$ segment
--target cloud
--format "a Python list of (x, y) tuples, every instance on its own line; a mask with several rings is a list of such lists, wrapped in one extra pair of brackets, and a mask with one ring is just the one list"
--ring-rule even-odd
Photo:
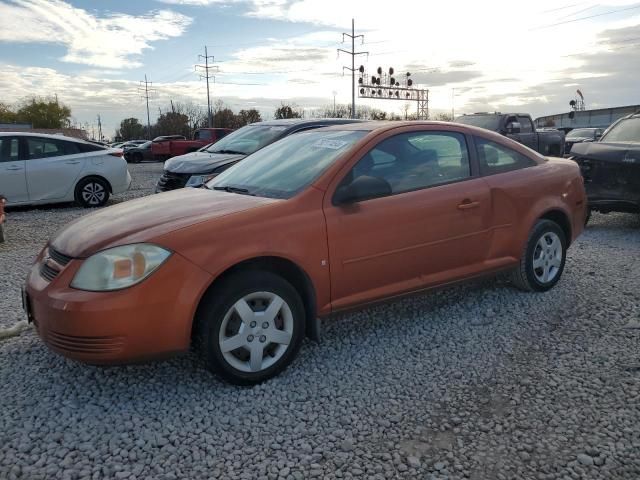
[(76, 8), (61, 0), (11, 0), (11, 3), (0, 3), (0, 16), (3, 20), (0, 32), (0, 42), (21, 43), (50, 43), (64, 45), (67, 50), (61, 61), (87, 65), (96, 67), (117, 69), (138, 67), (142, 63), (135, 58), (151, 46), (152, 42), (182, 35), (191, 22), (191, 18), (178, 13), (167, 10), (151, 12), (146, 15), (136, 16), (118, 13), (103, 17), (98, 17), (80, 8)]

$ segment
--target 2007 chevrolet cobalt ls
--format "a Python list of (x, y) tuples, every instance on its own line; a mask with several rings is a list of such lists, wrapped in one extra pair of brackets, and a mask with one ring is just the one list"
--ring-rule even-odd
[(470, 126), (433, 122), (373, 123), (336, 126), (293, 135), (262, 149), (198, 189), (185, 189), (130, 201), (83, 217), (62, 228), (42, 250), (29, 274), (24, 296), (26, 309), (40, 336), (52, 350), (71, 358), (94, 364), (123, 363), (184, 351), (195, 345), (208, 367), (233, 383), (252, 384), (276, 375), (293, 360), (306, 333), (313, 329), (317, 318), (337, 311), (501, 270), (510, 270), (515, 285), (529, 291), (546, 291), (555, 285), (562, 275), (567, 247), (582, 231), (585, 218), (585, 194), (578, 166), (569, 160), (545, 158), (515, 142), (494, 133)]

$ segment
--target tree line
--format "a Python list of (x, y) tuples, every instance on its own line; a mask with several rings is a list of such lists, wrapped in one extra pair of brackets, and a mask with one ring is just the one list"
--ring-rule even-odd
[(0, 123), (12, 124), (21, 123), (31, 124), (33, 128), (48, 128), (52, 129), (61, 128), (67, 128), (71, 127), (71, 109), (58, 101), (57, 97), (31, 97), (14, 105), (10, 105), (0, 101)]
[[(173, 102), (164, 109), (160, 108), (156, 122), (152, 124), (150, 129), (137, 118), (132, 117), (123, 119), (115, 133), (115, 138), (122, 141), (147, 138), (151, 139), (163, 135), (183, 135), (189, 139), (196, 129), (208, 126), (207, 109), (190, 102), (185, 103), (177, 102)], [(251, 123), (262, 121), (260, 113), (255, 109), (243, 109), (236, 113), (219, 99), (213, 106), (211, 124), (213, 128), (225, 128), (236, 129)]]

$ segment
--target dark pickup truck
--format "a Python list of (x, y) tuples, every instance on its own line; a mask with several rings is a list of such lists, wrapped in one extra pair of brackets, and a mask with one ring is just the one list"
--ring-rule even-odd
[(556, 130), (543, 130), (539, 131), (535, 129), (532, 119), (529, 114), (515, 113), (484, 112), (465, 115), (455, 118), (455, 122), (479, 127), (494, 131), (521, 143), (545, 156), (549, 156), (562, 157), (564, 152), (565, 135), (562, 131)]

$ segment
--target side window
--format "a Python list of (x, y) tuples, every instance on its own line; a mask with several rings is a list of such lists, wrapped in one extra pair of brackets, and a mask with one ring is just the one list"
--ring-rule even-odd
[(204, 140), (208, 140), (212, 138), (212, 132), (208, 130), (201, 130), (197, 132), (196, 133), (196, 139)]
[(524, 117), (520, 116), (517, 119), (521, 126), (521, 133), (531, 133), (535, 130), (533, 130), (533, 126), (531, 121), (528, 117)]
[(488, 140), (478, 137), (474, 137), (477, 150), (481, 173), (484, 175), (489, 175), (507, 172), (536, 165), (533, 160), (509, 148)]
[(396, 194), (462, 180), (471, 176), (469, 158), (466, 142), (463, 135), (451, 132), (416, 132), (397, 135), (382, 141), (366, 154), (354, 167), (344, 180), (343, 185), (351, 182), (361, 176), (377, 177), (386, 181), (390, 185), (392, 194)]
[(19, 155), (19, 139), (14, 137), (0, 137), (0, 162), (9, 162), (16, 161), (20, 160)]
[(54, 157), (64, 155), (64, 149), (62, 144), (63, 142), (51, 139), (32, 137), (26, 137), (27, 145), (27, 159), (33, 159)]
[(105, 148), (99, 145), (96, 145), (88, 143), (77, 143), (78, 148), (81, 153), (85, 153), (97, 151), (104, 150)]
[(80, 153), (80, 150), (78, 146), (78, 143), (69, 141), (64, 141), (60, 142), (62, 143), (64, 149), (65, 155), (71, 155)]

